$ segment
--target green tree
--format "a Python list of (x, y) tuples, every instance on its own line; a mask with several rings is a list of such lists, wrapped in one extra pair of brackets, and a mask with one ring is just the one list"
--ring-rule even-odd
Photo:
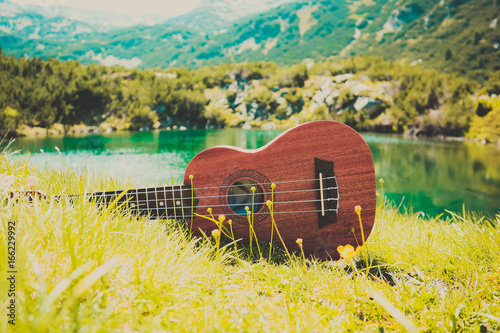
[(449, 49), (447, 49), (445, 53), (445, 60), (448, 61), (452, 59), (453, 55), (451, 50)]
[(16, 129), (18, 125), (20, 114), (17, 110), (7, 106), (1, 111), (0, 112), (0, 129), (7, 130), (7, 129), (12, 131)]

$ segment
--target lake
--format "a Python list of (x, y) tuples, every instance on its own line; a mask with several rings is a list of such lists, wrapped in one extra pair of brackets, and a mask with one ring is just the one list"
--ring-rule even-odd
[[(412, 207), (414, 211), (422, 211), (431, 216), (439, 214), (445, 210), (462, 211), (464, 202), (466, 209), (491, 215), (498, 213), (500, 209), (500, 151), (497, 147), (470, 142), (449, 142), (426, 140), (409, 140), (396, 135), (361, 134), (369, 146), (373, 155), (377, 180), (383, 177), (385, 194), (404, 210)], [(130, 178), (134, 186), (161, 185), (171, 183), (171, 175), (178, 185), (183, 178), (184, 171), (189, 161), (200, 151), (218, 145), (230, 145), (250, 149), (259, 148), (278, 135), (281, 131), (226, 129), (217, 130), (156, 131), (140, 132), (120, 132), (79, 136), (35, 138), (20, 138), (15, 141), (11, 149), (21, 149), (23, 153), (31, 152), (30, 164), (59, 168), (64, 166), (57, 157), (56, 145), (60, 149), (64, 159), (74, 170), (90, 172), (101, 172), (107, 175)]]

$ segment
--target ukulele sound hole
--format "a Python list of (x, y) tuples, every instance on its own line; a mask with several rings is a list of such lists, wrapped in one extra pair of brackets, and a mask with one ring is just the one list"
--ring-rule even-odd
[[(230, 207), (232, 211), (239, 215), (246, 216), (247, 214), (245, 207), (249, 207), (250, 213), (252, 210), (252, 198), (254, 197), (254, 207), (253, 212), (255, 213), (260, 210), (264, 203), (264, 194), (262, 189), (260, 185), (254, 181), (249, 179), (241, 179), (232, 184), (228, 192), (227, 200)], [(255, 196), (252, 195), (252, 187), (256, 187)]]

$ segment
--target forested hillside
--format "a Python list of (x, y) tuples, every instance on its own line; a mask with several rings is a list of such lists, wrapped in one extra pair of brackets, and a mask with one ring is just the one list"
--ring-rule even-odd
[(15, 58), (0, 54), (0, 128), (15, 130), (20, 134), (27, 133), (34, 127), (52, 132), (69, 131), (74, 125), (99, 126), (100, 130), (115, 129), (164, 128), (172, 126), (184, 126), (188, 128), (236, 127), (285, 128), (310, 120), (331, 119), (346, 123), (359, 130), (371, 130), (389, 132), (410, 132), (416, 135), (467, 135), (490, 141), (498, 140), (500, 103), (495, 94), (500, 94), (500, 72), (496, 72), (485, 85), (451, 74), (440, 73), (436, 70), (390, 62), (374, 57), (351, 58), (334, 62), (307, 63), (284, 67), (268, 62), (237, 64), (225, 64), (192, 70), (183, 68), (138, 70), (98, 65), (84, 65), (74, 61), (67, 61)]
[(6, 54), (30, 57), (52, 57), (64, 60), (77, 60), (83, 63), (120, 64), (131, 68), (172, 67), (198, 68), (202, 66), (224, 63), (270, 61), (283, 65), (298, 63), (307, 58), (322, 61), (358, 55), (380, 55), (387, 59), (419, 64), (428, 68), (436, 68), (444, 72), (457, 72), (482, 82), (487, 81), (490, 71), (500, 70), (500, 34), (497, 22), (500, 11), (496, 0), (402, 0), (398, 1), (348, 0), (334, 0), (292, 1), (260, 13), (245, 16), (218, 0), (209, 1), (210, 7), (201, 7), (190, 13), (156, 25), (140, 25), (103, 32), (94, 31), (81, 22), (63, 20), (57, 17), (47, 21), (39, 20), (21, 24), (25, 29), (19, 32), (12, 27), (12, 19), (5, 15), (5, 24), (0, 24), (0, 45)]

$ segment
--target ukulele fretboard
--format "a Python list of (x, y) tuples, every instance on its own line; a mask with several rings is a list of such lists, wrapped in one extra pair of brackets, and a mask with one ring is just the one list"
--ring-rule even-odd
[[(177, 186), (157, 187), (130, 189), (117, 201), (116, 206), (123, 205), (124, 208), (139, 215), (147, 216), (148, 215), (152, 218), (159, 219), (168, 218), (181, 219), (190, 218), (192, 210), (195, 211), (197, 200), (191, 190), (191, 185), (181, 185)], [(99, 204), (103, 204), (108, 205), (121, 195), (123, 191), (117, 190), (118, 191), (94, 192), (90, 197), (95, 200)]]

